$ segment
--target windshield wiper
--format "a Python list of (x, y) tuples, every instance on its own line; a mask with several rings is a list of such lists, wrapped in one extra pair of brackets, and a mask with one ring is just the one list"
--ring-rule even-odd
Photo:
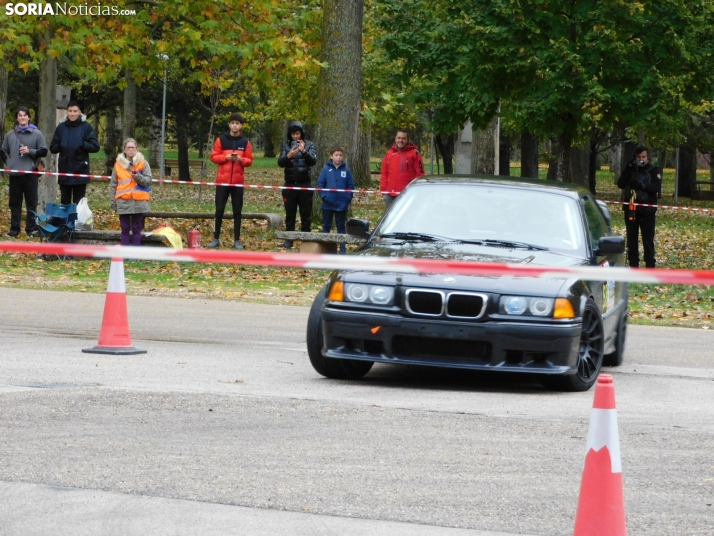
[(438, 242), (453, 242), (453, 239), (423, 233), (405, 232), (393, 232), (379, 235), (380, 238), (388, 238), (400, 240), (411, 241)]
[(500, 247), (519, 249), (537, 250), (542, 251), (547, 251), (549, 248), (528, 243), (511, 241), (490, 239), (485, 239), (480, 242), (487, 246)]

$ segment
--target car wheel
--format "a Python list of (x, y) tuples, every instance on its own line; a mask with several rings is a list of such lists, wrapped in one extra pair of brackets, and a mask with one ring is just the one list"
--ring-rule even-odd
[(373, 362), (368, 361), (327, 358), (322, 354), (323, 339), (322, 320), (321, 315), (325, 297), (325, 287), (318, 294), (313, 302), (309, 313), (306, 336), (308, 356), (315, 371), (328, 378), (337, 379), (358, 379), (366, 375), (373, 366)]
[(545, 385), (559, 390), (572, 392), (587, 391), (595, 383), (603, 363), (604, 338), (602, 318), (596, 305), (592, 299), (588, 299), (583, 313), (582, 328), (575, 375), (551, 376), (544, 379)]
[(624, 359), (626, 336), (628, 316), (627, 310), (621, 317), (616, 330), (616, 344), (615, 351), (604, 356), (603, 363), (604, 366), (609, 366), (614, 367), (622, 365)]

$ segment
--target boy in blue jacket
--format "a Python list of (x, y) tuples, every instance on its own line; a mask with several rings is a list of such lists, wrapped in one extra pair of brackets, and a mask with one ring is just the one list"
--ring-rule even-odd
[[(355, 186), (351, 171), (344, 160), (344, 151), (340, 146), (335, 146), (330, 150), (331, 158), (322, 170), (317, 183), (318, 188), (331, 189), (354, 190)], [(322, 208), (323, 214), (323, 233), (330, 233), (334, 217), (338, 233), (345, 234), (346, 230), (345, 224), (347, 211), (353, 196), (353, 192), (335, 192), (320, 190), (319, 194), (323, 200)], [(346, 254), (346, 244), (340, 244), (340, 254)]]

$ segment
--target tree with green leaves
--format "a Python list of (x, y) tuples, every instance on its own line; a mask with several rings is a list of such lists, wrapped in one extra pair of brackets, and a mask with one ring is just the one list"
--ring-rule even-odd
[(457, 128), (469, 118), (477, 128), (485, 128), (501, 104), (500, 114), (523, 131), (555, 139), (556, 180), (569, 180), (570, 147), (585, 143), (592, 129), (611, 130), (617, 123), (646, 128), (648, 133), (671, 137), (685, 124), (689, 108), (710, 97), (714, 86), (714, 4), (708, 0), (648, 0), (634, 3), (624, 0), (592, 0), (564, 2), (557, 0), (478, 0), (469, 4), (454, 0), (404, 0), (398, 3), (382, 4), (380, 24), (384, 30), (383, 47), (392, 57), (401, 59), (404, 80), (430, 80), (428, 100), (437, 98), (442, 107), (435, 120), (444, 130)]

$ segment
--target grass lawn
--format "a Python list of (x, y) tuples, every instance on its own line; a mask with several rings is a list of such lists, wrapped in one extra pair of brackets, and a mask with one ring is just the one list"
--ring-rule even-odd
[[(128, 293), (138, 295), (163, 295), (266, 302), (270, 303), (309, 305), (328, 274), (322, 271), (246, 266), (132, 261), (125, 263)], [(109, 260), (46, 261), (37, 260), (34, 255), (0, 254), (0, 286), (9, 287), (65, 290), (102, 293), (106, 291)], [(630, 309), (632, 323), (685, 326), (708, 329), (714, 314), (714, 292), (710, 287), (632, 284)], [(658, 268), (711, 269), (714, 262), (709, 254), (714, 240), (714, 221), (710, 214), (661, 209), (658, 213), (656, 241)], [(158, 184), (152, 188), (152, 211), (213, 212), (213, 187), (194, 185)], [(96, 180), (88, 186), (88, 198), (95, 217), (95, 229), (119, 229), (118, 217), (110, 209), (107, 181)], [(254, 251), (277, 251), (279, 242), (264, 222), (243, 221), (241, 240), (247, 249)], [(247, 189), (243, 212), (274, 212), (284, 215), (280, 190)], [(247, 182), (253, 184), (282, 185), (282, 173), (275, 158), (256, 158), (253, 166), (247, 170)], [(151, 230), (164, 223), (171, 225), (184, 237), (191, 226), (198, 224), (205, 244), (212, 237), (212, 220), (148, 219), (145, 228)], [(375, 224), (383, 213), (383, 201), (375, 196), (357, 195), (352, 203), (351, 216), (368, 219)], [(605, 200), (620, 200), (611, 172), (598, 171), (598, 196)], [(3, 235), (9, 227), (7, 178), (0, 180), (0, 231)], [(662, 204), (673, 204), (674, 178), (673, 170), (665, 170)], [(624, 223), (620, 205), (611, 205), (615, 231), (624, 235)], [(226, 246), (232, 243), (232, 221), (226, 220), (221, 238)], [(92, 160), (92, 173), (103, 173), (103, 157), (98, 156)], [(714, 203), (681, 199), (679, 205), (713, 207)], [(210, 164), (207, 180), (215, 179), (215, 166)], [(373, 175), (373, 188), (378, 188), (378, 176)], [(511, 174), (519, 174), (519, 168), (513, 166)], [(176, 158), (175, 154), (167, 151), (166, 158)], [(26, 240), (23, 232), (18, 239)]]

